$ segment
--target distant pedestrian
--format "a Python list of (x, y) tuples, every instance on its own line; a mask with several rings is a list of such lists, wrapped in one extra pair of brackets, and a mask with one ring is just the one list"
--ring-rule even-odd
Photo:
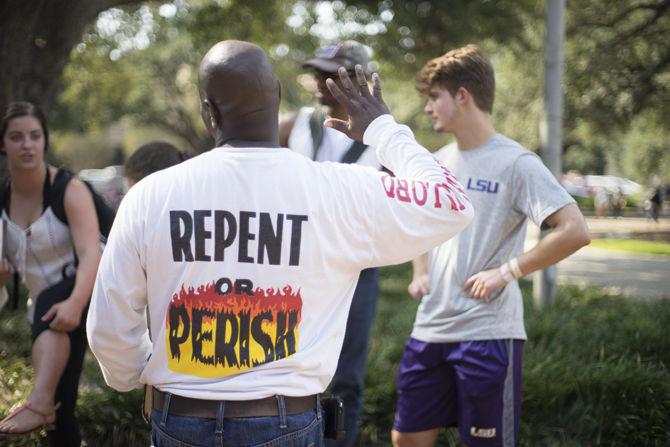
[(622, 212), (627, 203), (625, 196), (621, 188), (619, 188), (611, 195), (611, 204), (612, 216), (616, 218), (622, 217)]
[(606, 217), (608, 213), (609, 206), (610, 200), (607, 192), (605, 188), (599, 188), (596, 192), (594, 196), (594, 205), (597, 217), (602, 218)]
[(649, 199), (651, 204), (651, 216), (654, 221), (657, 222), (662, 211), (663, 203), (664, 199), (663, 195), (663, 190), (661, 186), (657, 186), (654, 190), (653, 196)]

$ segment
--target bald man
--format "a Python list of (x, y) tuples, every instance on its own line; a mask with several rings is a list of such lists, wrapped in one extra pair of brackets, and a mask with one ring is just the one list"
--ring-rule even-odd
[[(371, 95), (360, 65), (353, 83), (345, 70), (340, 71), (342, 90), (329, 80), (329, 89), (348, 111), (348, 120), (330, 119), (326, 124), (376, 148), (378, 159), (398, 176), (394, 178), (361, 166), (315, 162), (278, 146), (279, 85), (266, 54), (258, 47), (246, 42), (226, 41), (216, 44), (205, 56), (199, 69), (203, 119), (217, 147), (197, 157), (151, 175), (133, 187), (122, 202), (100, 264), (87, 325), (91, 348), (101, 365), (107, 384), (122, 392), (148, 384), (153, 386), (152, 439), (154, 446), (228, 445), (323, 446), (324, 424), (320, 396), (334, 374), (345, 331), (347, 314), (361, 269), (406, 261), (456, 234), (472, 220), (473, 210), (458, 181), (415, 141), (409, 128), (395, 123), (382, 99), (378, 76)], [(149, 335), (144, 311), (148, 306), (151, 318)]]

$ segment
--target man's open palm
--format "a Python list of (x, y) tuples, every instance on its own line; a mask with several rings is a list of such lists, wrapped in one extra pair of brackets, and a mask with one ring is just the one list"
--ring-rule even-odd
[(326, 84), (332, 95), (345, 109), (349, 117), (348, 121), (330, 118), (324, 122), (325, 127), (330, 127), (342, 132), (352, 139), (362, 142), (364, 132), (372, 121), (381, 115), (390, 113), (388, 108), (382, 99), (381, 82), (377, 73), (372, 74), (373, 87), (371, 94), (364, 71), (360, 65), (356, 65), (355, 69), (356, 77), (356, 86), (352, 82), (344, 66), (339, 68), (338, 73), (343, 89), (341, 90), (332, 79), (327, 79)]

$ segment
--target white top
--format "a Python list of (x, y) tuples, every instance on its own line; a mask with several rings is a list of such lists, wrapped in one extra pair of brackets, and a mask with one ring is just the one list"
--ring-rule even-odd
[(509, 283), (487, 303), (482, 300), (470, 298), (462, 286), (473, 275), (481, 271), (496, 268), (523, 252), (528, 217), (538, 226), (553, 213), (574, 201), (536, 155), (509, 138), (497, 134), (480, 147), (460, 151), (455, 143), (448, 145), (436, 154), (465, 184), (467, 192), (478, 212), (472, 224), (460, 234), (432, 250), (429, 257), (430, 293), (423, 297), (416, 316), (412, 337), (422, 341), (441, 343), (474, 340), (505, 339), (526, 339), (523, 318), (523, 301), (516, 279)]
[(2, 219), (7, 221), (6, 255), (8, 259), (21, 275), (25, 283), (29, 294), (27, 317), (32, 323), (34, 312), (34, 301), (41, 291), (63, 280), (65, 276), (72, 277), (76, 272), (74, 247), (69, 227), (57, 218), (50, 205), (36, 221), (25, 230), (10, 220), (5, 210), (2, 211)]
[[(314, 109), (309, 107), (303, 107), (299, 111), (290, 133), (288, 140), (288, 147), (293, 151), (313, 159), (313, 141), (309, 122)], [(317, 151), (315, 161), (326, 161), (341, 162), (344, 156), (352, 145), (354, 141), (343, 133), (331, 128), (323, 127), (323, 138)], [(355, 163), (364, 166), (368, 166), (377, 170), (381, 169), (381, 164), (377, 158), (374, 147), (367, 147), (363, 152)]]
[[(458, 182), (435, 158), (416, 142), (410, 129), (396, 123), (389, 114), (376, 119), (366, 131), (365, 142), (377, 147), (377, 155), (399, 178), (355, 165), (314, 162), (287, 149), (221, 147), (149, 176), (135, 185), (121, 203), (100, 264), (90, 308), (87, 327), (90, 346), (101, 365), (106, 382), (117, 390), (126, 391), (148, 383), (173, 394), (202, 399), (250, 400), (274, 395), (301, 396), (323, 392), (334, 374), (345, 330), (347, 315), (360, 270), (369, 267), (404, 262), (453, 236), (470, 222), (474, 211)], [(149, 305), (153, 345), (150, 340), (144, 314)]]

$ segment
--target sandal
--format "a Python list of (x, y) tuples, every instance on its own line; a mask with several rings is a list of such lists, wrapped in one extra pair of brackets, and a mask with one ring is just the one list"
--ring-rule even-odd
[(41, 416), (42, 422), (33, 427), (20, 432), (0, 431), (0, 437), (24, 435), (43, 429), (47, 430), (47, 431), (55, 429), (56, 410), (60, 407), (60, 403), (56, 404), (50, 412), (43, 412), (33, 408), (30, 402), (27, 401), (15, 409), (2, 420), (0, 424), (10, 420), (26, 410)]

